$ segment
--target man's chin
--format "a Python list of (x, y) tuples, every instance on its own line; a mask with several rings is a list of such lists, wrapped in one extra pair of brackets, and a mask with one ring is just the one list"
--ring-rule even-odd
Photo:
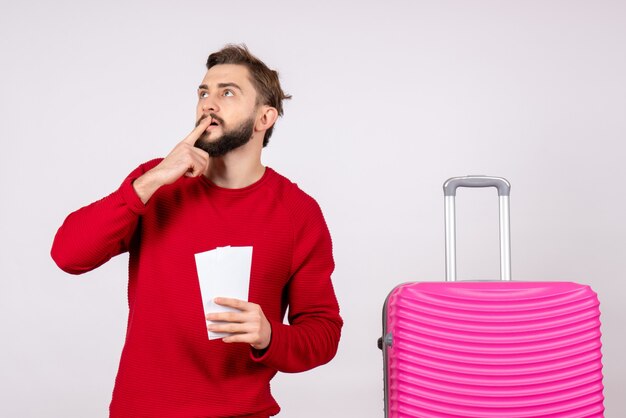
[(208, 147), (211, 142), (208, 135), (203, 135), (198, 138), (194, 143), (194, 147), (204, 150)]
[(221, 137), (216, 137), (211, 135), (211, 133), (203, 133), (196, 141), (194, 144), (194, 147), (199, 148), (205, 150), (205, 148), (211, 148), (214, 143), (218, 141)]
[(212, 139), (203, 136), (198, 138), (194, 144), (194, 147), (198, 148), (208, 153), (210, 157), (219, 157), (223, 156), (229, 152), (232, 151), (233, 147), (226, 144), (221, 141), (222, 136)]
[(208, 143), (214, 142), (215, 140), (219, 139), (219, 135), (218, 137), (215, 132), (205, 131), (199, 137), (196, 142), (197, 143), (200, 141)]

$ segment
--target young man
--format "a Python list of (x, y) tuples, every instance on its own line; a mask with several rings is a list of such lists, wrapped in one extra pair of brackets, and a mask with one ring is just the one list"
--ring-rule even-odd
[[(66, 272), (78, 274), (92, 270), (122, 252), (129, 251), (129, 314), (126, 337), (110, 408), (110, 417), (268, 417), (279, 413), (279, 407), (270, 394), (269, 380), (278, 372), (301, 372), (323, 364), (334, 358), (340, 336), (342, 321), (330, 277), (334, 267), (330, 235), (317, 203), (287, 179), (260, 163), (261, 149), (267, 144), (277, 118), (282, 114), (282, 100), (287, 98), (278, 82), (278, 75), (241, 46), (229, 46), (209, 56), (206, 74), (199, 87), (195, 129), (164, 158), (142, 164), (129, 175), (116, 192), (69, 215), (55, 237), (51, 253), (56, 263)], [(214, 303), (236, 309), (231, 313), (204, 314), (194, 254), (224, 247), (253, 247), (248, 301), (218, 297)], [(226, 338), (209, 340), (206, 331), (231, 333)], [(289, 326), (282, 321), (289, 306)]]

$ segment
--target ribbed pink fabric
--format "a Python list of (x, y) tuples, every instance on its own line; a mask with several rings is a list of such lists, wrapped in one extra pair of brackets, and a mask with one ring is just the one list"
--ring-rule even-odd
[(393, 334), (393, 345), (387, 349), (389, 418), (443, 418), (602, 417), (604, 412), (601, 355), (599, 304), (596, 294), (587, 286), (566, 282), (464, 282), (444, 283), (429, 282), (402, 285), (393, 290), (387, 301), (387, 331)]

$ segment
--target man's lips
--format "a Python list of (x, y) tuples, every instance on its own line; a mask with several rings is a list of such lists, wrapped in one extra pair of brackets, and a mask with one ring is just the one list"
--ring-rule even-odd
[(204, 116), (199, 119), (196, 125), (197, 126), (201, 123), (206, 119), (210, 120), (209, 124), (206, 129), (206, 130), (210, 130), (220, 126), (223, 124), (223, 120), (220, 118), (214, 115), (210, 115), (208, 116)]

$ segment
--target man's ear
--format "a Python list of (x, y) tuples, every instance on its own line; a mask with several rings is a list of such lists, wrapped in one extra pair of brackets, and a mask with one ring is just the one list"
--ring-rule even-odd
[(276, 108), (269, 106), (262, 106), (260, 116), (257, 120), (255, 127), (255, 131), (265, 131), (271, 128), (276, 121), (278, 117), (278, 112)]

